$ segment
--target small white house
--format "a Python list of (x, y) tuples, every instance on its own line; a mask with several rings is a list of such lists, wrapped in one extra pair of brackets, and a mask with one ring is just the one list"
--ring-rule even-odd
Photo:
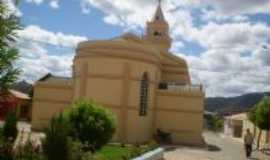
[[(257, 139), (259, 133), (259, 129), (255, 126), (254, 127), (253, 123), (248, 120), (247, 113), (239, 113), (241, 114), (237, 114), (225, 117), (224, 126), (224, 134), (230, 137), (243, 139), (243, 137), (247, 129), (249, 129), (255, 138)], [(261, 137), (261, 147), (269, 146), (270, 144), (270, 132), (268, 131), (263, 131)]]
[(237, 114), (225, 117), (224, 126), (224, 133), (225, 135), (237, 138), (241, 138), (243, 135), (244, 121), (248, 119), (247, 118), (246, 113), (239, 113), (241, 114)]

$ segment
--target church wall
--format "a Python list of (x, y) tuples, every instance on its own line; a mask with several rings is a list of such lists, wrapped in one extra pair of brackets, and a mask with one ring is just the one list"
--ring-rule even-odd
[(35, 129), (41, 129), (47, 125), (52, 117), (56, 114), (70, 107), (72, 96), (72, 88), (71, 86), (63, 85), (57, 85), (49, 83), (47, 83), (37, 82), (37, 83), (34, 87), (34, 97), (32, 111), (32, 128)]
[[(87, 58), (85, 56), (83, 59), (77, 58), (75, 61), (75, 87), (82, 88), (75, 93), (78, 99), (79, 96), (90, 98), (112, 111), (117, 120), (117, 132), (114, 137), (113, 141), (118, 141), (131, 143), (144, 142), (151, 139), (153, 127), (152, 115), (153, 117), (152, 109), (154, 106), (155, 85), (157, 77), (157, 73), (159, 69), (157, 65), (151, 63), (147, 63), (143, 61), (134, 61), (131, 59), (118, 58), (102, 56), (100, 57), (96, 56), (92, 57)], [(139, 107), (140, 81), (144, 72), (147, 72), (150, 81), (149, 88), (149, 110), (147, 116), (143, 117), (139, 116)]]
[(188, 67), (185, 61), (185, 60), (175, 56), (170, 53), (165, 53), (161, 52), (162, 57), (161, 62), (162, 66), (161, 67), (162, 75), (161, 79), (162, 81), (175, 82), (185, 84), (190, 84), (190, 79), (188, 69)]
[(203, 127), (203, 102), (204, 98), (203, 94), (185, 93), (172, 94), (169, 92), (163, 91), (159, 91), (157, 97), (156, 120), (156, 127), (167, 132), (172, 133), (172, 136), (174, 143), (198, 144), (202, 144), (202, 137), (201, 135)]
[(92, 98), (99, 103), (101, 102), (105, 104), (114, 105), (120, 105), (122, 100), (121, 94), (123, 89), (122, 82), (122, 80), (120, 79), (115, 79), (97, 78), (89, 78), (91, 77), (87, 78), (87, 89), (86, 93), (87, 97), (91, 97)]
[(129, 127), (127, 129), (127, 141), (130, 143), (140, 143), (149, 142), (152, 138), (153, 134), (152, 130), (153, 130), (152, 122), (153, 114), (152, 110), (148, 110), (147, 115), (148, 116), (139, 116), (139, 113), (138, 108), (129, 108), (128, 112), (128, 116), (127, 123)]

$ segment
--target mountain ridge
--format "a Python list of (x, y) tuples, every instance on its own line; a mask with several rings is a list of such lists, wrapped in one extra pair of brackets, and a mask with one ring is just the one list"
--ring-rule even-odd
[(238, 96), (232, 97), (210, 97), (205, 99), (205, 110), (207, 111), (214, 112), (220, 115), (228, 115), (236, 113), (245, 112), (247, 111), (257, 103), (265, 96), (270, 96), (270, 92), (253, 92), (255, 93), (250, 93)]

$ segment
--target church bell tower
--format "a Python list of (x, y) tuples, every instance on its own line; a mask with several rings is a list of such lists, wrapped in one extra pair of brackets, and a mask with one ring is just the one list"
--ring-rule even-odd
[(169, 35), (169, 26), (164, 16), (161, 5), (161, 0), (159, 0), (159, 2), (155, 13), (154, 16), (150, 22), (147, 22), (147, 27), (145, 36), (144, 36), (146, 40), (154, 44), (162, 50), (168, 51), (170, 49), (171, 45), (171, 41), (172, 41)]

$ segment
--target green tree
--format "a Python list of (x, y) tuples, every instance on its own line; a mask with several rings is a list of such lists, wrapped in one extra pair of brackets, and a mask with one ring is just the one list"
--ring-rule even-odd
[(250, 109), (248, 113), (248, 118), (253, 124), (257, 125), (256, 118), (256, 113), (257, 105), (256, 105)]
[(214, 116), (209, 116), (207, 120), (209, 127), (209, 129), (215, 132), (219, 132), (222, 131), (223, 127), (223, 119), (216, 115), (212, 115)]
[(42, 143), (44, 154), (45, 158), (48, 160), (70, 160), (69, 158), (71, 153), (70, 150), (70, 141), (68, 136), (70, 132), (70, 127), (68, 123), (62, 114), (59, 115), (59, 116), (52, 118), (50, 122), (49, 127), (45, 129), (45, 134), (46, 136)]
[[(248, 119), (257, 127), (258, 127), (257, 118), (257, 112), (258, 106), (257, 104), (249, 110), (248, 115)], [(262, 131), (259, 127), (259, 133), (257, 139), (257, 146), (255, 147), (259, 148), (260, 144), (260, 139), (262, 132)]]
[(257, 142), (257, 148), (261, 147), (260, 146), (260, 142), (262, 131), (263, 130), (270, 130), (270, 97), (265, 97), (249, 111), (248, 116), (249, 120), (256, 126), (258, 127), (260, 131), (259, 132)]
[(88, 145), (89, 149), (93, 152), (94, 152), (99, 149), (103, 146), (110, 141), (115, 131), (115, 121), (113, 116), (112, 113), (108, 112), (104, 107), (100, 106), (95, 103), (91, 101), (83, 100), (77, 100), (73, 105), (70, 111), (67, 112), (68, 118), (73, 129), (73, 137), (74, 137), (80, 140), (84, 145)]
[(3, 135), (5, 139), (5, 140), (10, 139), (12, 140), (10, 141), (15, 141), (18, 133), (17, 125), (17, 121), (18, 121), (15, 113), (11, 112), (7, 114), (3, 128)]
[(0, 93), (2, 94), (6, 93), (7, 89), (9, 89), (17, 79), (17, 77), (19, 74), (19, 69), (18, 69), (14, 67), (14, 63), (18, 58), (18, 51), (15, 47), (14, 43), (16, 42), (16, 36), (17, 38), (16, 31), (20, 28), (19, 23), (19, 19), (13, 13), (9, 14), (9, 11), (7, 6), (4, 1), (0, 1)]

